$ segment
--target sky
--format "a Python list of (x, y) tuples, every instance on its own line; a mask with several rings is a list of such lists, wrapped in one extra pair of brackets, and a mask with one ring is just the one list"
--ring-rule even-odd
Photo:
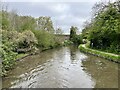
[[(16, 12), (20, 15), (27, 15), (37, 18), (41, 16), (50, 16), (53, 22), (54, 27), (55, 29), (59, 27), (60, 28), (62, 29), (64, 33), (69, 34), (70, 30), (71, 25), (72, 26), (75, 26), (79, 28), (78, 33), (80, 33), (82, 31), (83, 27), (85, 21), (90, 21), (90, 19), (92, 15), (92, 8), (96, 2), (102, 1), (101, 0), (59, 0), (60, 1), (56, 0), (4, 0), (4, 5), (7, 5), (8, 7), (8, 11), (12, 10), (16, 10)], [(110, 1), (108, 0), (102, 0), (103, 1), (105, 2), (106, 1)]]

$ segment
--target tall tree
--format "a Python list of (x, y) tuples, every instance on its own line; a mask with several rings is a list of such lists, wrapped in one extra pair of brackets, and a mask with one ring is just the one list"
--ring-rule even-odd
[(6, 11), (2, 10), (2, 29), (4, 30), (8, 30), (9, 25), (10, 23), (8, 19), (9, 14), (8, 16), (9, 13)]
[(20, 27), (22, 31), (27, 30), (34, 30), (36, 27), (36, 21), (33, 17), (29, 16), (20, 16), (20, 22), (21, 20)]
[(108, 2), (107, 4), (104, 3), (103, 5), (103, 3), (99, 5), (97, 5), (101, 7), (97, 7), (95, 4), (95, 7), (93, 8), (95, 8), (97, 12), (93, 12), (95, 13), (94, 15), (94, 19), (93, 17), (91, 23), (90, 27), (85, 27), (84, 29), (88, 28), (86, 29), (89, 31), (88, 38), (90, 40), (91, 44), (90, 43), (91, 47), (93, 47), (97, 49), (107, 50), (108, 52), (112, 52), (119, 53), (120, 51), (120, 15), (119, 4), (120, 2), (116, 2), (112, 3)]
[(43, 17), (39, 17), (37, 20), (37, 24), (38, 28), (37, 29), (41, 30), (45, 30), (49, 32), (54, 32), (53, 24), (51, 18), (49, 17), (44, 16), (46, 17), (41, 16)]
[(70, 31), (70, 40), (73, 41), (74, 41), (74, 40), (76, 36), (76, 31), (79, 29), (77, 27), (71, 26)]

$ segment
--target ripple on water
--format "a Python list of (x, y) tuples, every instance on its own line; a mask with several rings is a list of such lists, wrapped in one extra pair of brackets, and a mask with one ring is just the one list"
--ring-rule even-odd
[(13, 70), (12, 69), (10, 74), (7, 79), (6, 77), (3, 83), (4, 84), (4, 88), (12, 87), (17, 88), (59, 88), (92, 88), (96, 87), (98, 88), (113, 87), (117, 87), (117, 82), (118, 78), (117, 73), (118, 69), (116, 64), (100, 58), (82, 53), (77, 49), (74, 48), (76, 47), (64, 47), (60, 49), (55, 49), (46, 51), (42, 53), (41, 58), (39, 55), (31, 56), (27, 58), (26, 58), (20, 62), (19, 62), (17, 67), (20, 67)]

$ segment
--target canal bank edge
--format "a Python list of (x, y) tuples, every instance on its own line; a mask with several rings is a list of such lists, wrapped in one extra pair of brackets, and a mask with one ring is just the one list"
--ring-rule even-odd
[[(16, 62), (18, 62), (25, 58), (29, 56), (35, 55), (47, 50), (51, 49), (49, 48), (47, 48), (40, 51), (39, 49), (37, 52), (33, 53), (25, 53), (19, 54), (15, 57), (17, 57), (15, 61)], [(1, 72), (0, 74), (1, 78), (2, 77), (6, 76), (10, 69), (7, 71), (5, 72), (7, 73), (2, 74)], [(12, 65), (12, 67), (13, 67), (13, 66)]]
[(118, 55), (114, 54), (101, 51), (93, 49), (91, 49), (85, 46), (85, 44), (80, 44), (78, 47), (80, 50), (86, 53), (87, 53), (100, 57), (104, 58), (117, 63), (120, 63), (120, 55)]
[(20, 61), (20, 60), (25, 58), (26, 57), (33, 55), (35, 55), (42, 52), (50, 49), (51, 48), (46, 48), (42, 50), (38, 49), (40, 50), (37, 51), (33, 53), (25, 54), (27, 53), (22, 54), (18, 54), (17, 57), (16, 61)]

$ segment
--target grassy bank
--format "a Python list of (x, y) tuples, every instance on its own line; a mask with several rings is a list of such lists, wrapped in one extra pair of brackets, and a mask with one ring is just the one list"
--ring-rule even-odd
[(87, 53), (97, 56), (110, 60), (115, 62), (120, 63), (120, 55), (118, 55), (111, 53), (104, 52), (92, 49), (89, 48), (84, 45), (86, 44), (81, 44), (81, 46), (80, 44), (78, 48), (82, 51), (86, 53)]
[(16, 60), (17, 61), (18, 61), (23, 58), (29, 55), (30, 54), (18, 54)]

